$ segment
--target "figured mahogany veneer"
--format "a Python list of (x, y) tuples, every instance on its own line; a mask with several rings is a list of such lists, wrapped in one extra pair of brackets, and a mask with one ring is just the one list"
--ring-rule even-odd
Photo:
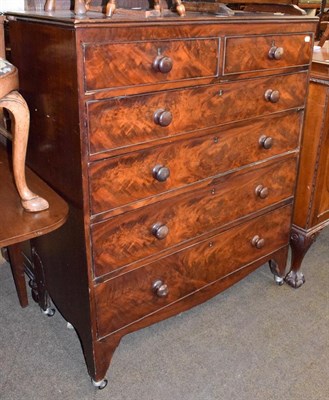
[[(138, 320), (185, 297), (202, 288), (236, 271), (254, 260), (271, 253), (276, 249), (286, 245), (290, 231), (291, 206), (286, 206), (251, 221), (238, 226), (219, 235), (213, 236), (207, 240), (142, 267), (97, 286), (96, 292), (98, 331), (98, 336), (103, 337), (133, 321)], [(168, 296), (162, 297), (155, 297), (149, 287), (159, 278), (168, 285)], [(252, 240), (258, 234), (265, 242), (263, 247), (259, 248), (252, 245)]]
[[(249, 80), (245, 82), (242, 89), (240, 82), (218, 84), (189, 89), (161, 92), (157, 94), (122, 97), (87, 103), (91, 154), (107, 151), (117, 148), (131, 146), (145, 142), (151, 142), (158, 139), (222, 124), (299, 107), (303, 106), (305, 99), (308, 76), (306, 72)], [(159, 109), (172, 113), (172, 122), (167, 126), (163, 126), (155, 121), (155, 114)], [(279, 102), (266, 101), (265, 94), (268, 89), (279, 91), (280, 98)]]
[[(85, 90), (87, 91), (148, 84), (177, 80), (192, 79), (204, 77), (214, 77), (218, 75), (218, 58), (219, 42), (218, 37), (210, 40), (204, 39), (196, 39), (169, 41), (158, 41), (134, 43), (113, 43), (99, 44), (91, 43), (84, 45), (85, 69)], [(120, 54), (126, 54), (123, 63)], [(193, 84), (197, 85), (196, 79)]]
[[(307, 38), (304, 33), (296, 35), (274, 35), (234, 37), (227, 37), (225, 41), (225, 53), (223, 75), (252, 71), (277, 69), (284, 67), (291, 67), (308, 65), (312, 50), (310, 46), (311, 37)], [(284, 52), (281, 54), (281, 48)]]
[(96, 384), (101, 386), (115, 349), (124, 335), (200, 304), (238, 281), (268, 261), (279, 283), (285, 276), (302, 125), (308, 84), (310, 59), (317, 19), (265, 15), (221, 17), (188, 13), (186, 17), (148, 18), (139, 13), (114, 14), (110, 20), (96, 14), (75, 19), (72, 13), (61, 11), (59, 15), (14, 14), (9, 25), (13, 58), (21, 74), (21, 89), (32, 110), (29, 163), (47, 181), (64, 194), (70, 205), (70, 214), (67, 223), (50, 237), (37, 239), (35, 246), (44, 267), (45, 286), (57, 307), (79, 333), (89, 373)]
[[(260, 165), (261, 167), (243, 170), (236, 173), (217, 178), (207, 184), (205, 188), (168, 199), (154, 204), (93, 225), (91, 228), (95, 274), (97, 276), (128, 264), (132, 262), (168, 248), (224, 226), (244, 216), (279, 202), (292, 196), (294, 188), (296, 172), (296, 159), (295, 157)], [(158, 238), (152, 231), (152, 227), (159, 222), (170, 230), (165, 238)], [(268, 193), (261, 197), (257, 190), (260, 186), (267, 189)], [(131, 238), (135, 238), (133, 244)]]
[[(300, 128), (300, 113), (293, 111), (285, 115), (273, 116), (256, 120), (250, 123), (244, 123), (240, 126), (232, 125), (211, 129), (209, 135), (179, 141), (130, 153), (126, 155), (108, 158), (91, 164), (89, 169), (90, 179), (91, 211), (93, 215), (106, 211), (114, 213), (116, 208), (130, 203), (175, 189), (190, 190), (187, 186), (193, 184), (204, 185), (203, 180), (249, 164), (275, 156), (298, 148), (298, 136)], [(160, 181), (155, 173), (155, 169), (158, 165), (168, 169), (170, 175), (165, 179)], [(229, 147), (230, 153), (226, 154)]]

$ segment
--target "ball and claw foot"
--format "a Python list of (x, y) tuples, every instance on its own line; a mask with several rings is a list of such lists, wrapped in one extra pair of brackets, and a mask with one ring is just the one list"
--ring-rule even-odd
[(92, 383), (94, 387), (99, 389), (100, 390), (104, 389), (107, 385), (108, 384), (108, 380), (106, 379), (104, 379), (100, 381), (94, 381), (92, 378)]
[(42, 313), (48, 316), (49, 317), (50, 317), (54, 316), (55, 312), (55, 309), (50, 307), (49, 306), (46, 310), (42, 310)]
[(302, 272), (298, 271), (296, 272), (292, 270), (286, 275), (284, 281), (292, 287), (297, 289), (298, 288), (302, 286), (305, 282), (305, 278)]

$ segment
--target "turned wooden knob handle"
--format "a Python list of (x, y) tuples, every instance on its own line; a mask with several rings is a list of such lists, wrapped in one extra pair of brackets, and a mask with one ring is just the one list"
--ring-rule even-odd
[(161, 298), (169, 296), (168, 295), (169, 291), (168, 287), (161, 279), (157, 280), (152, 284), (152, 290), (157, 296)]
[(258, 185), (255, 190), (255, 193), (259, 198), (264, 199), (268, 196), (269, 192), (268, 188), (263, 186), (264, 185)]
[(154, 122), (159, 125), (163, 127), (169, 126), (172, 121), (173, 117), (172, 118), (172, 113), (163, 109), (158, 109), (154, 114)]
[(280, 92), (277, 90), (267, 89), (264, 95), (266, 101), (268, 101), (272, 103), (277, 103), (279, 101), (280, 97)]
[(160, 222), (156, 222), (152, 227), (151, 232), (157, 239), (161, 240), (166, 238), (169, 233), (169, 228), (164, 224)]
[(270, 59), (279, 60), (281, 59), (284, 53), (284, 49), (281, 47), (272, 46), (269, 51), (268, 56)]
[(265, 240), (262, 238), (260, 238), (257, 234), (256, 237), (255, 235), (251, 241), (252, 246), (253, 246), (258, 249), (259, 249), (263, 248), (265, 244)]
[(268, 137), (264, 135), (259, 138), (259, 142), (260, 146), (264, 148), (265, 149), (270, 149), (272, 147), (273, 143), (273, 139), (272, 137)]
[(153, 169), (152, 174), (153, 172), (153, 176), (157, 181), (162, 182), (166, 181), (169, 178), (170, 174), (170, 170), (169, 168), (162, 165), (156, 165)]
[(167, 56), (162, 55), (158, 55), (154, 60), (152, 65), (153, 69), (157, 72), (165, 73), (169, 73), (171, 70), (173, 66), (173, 62), (171, 58)]

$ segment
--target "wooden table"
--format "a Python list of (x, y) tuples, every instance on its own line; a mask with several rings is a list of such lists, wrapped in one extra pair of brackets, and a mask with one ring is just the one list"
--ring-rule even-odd
[(322, 48), (314, 52), (312, 66), (307, 108), (299, 171), (294, 217), (293, 233), (291, 237), (292, 257), (292, 274), (299, 275), (298, 281), (301, 285), (305, 279), (299, 269), (305, 254), (320, 232), (329, 222), (329, 111), (328, 107), (329, 97), (329, 41)]
[[(7, 247), (10, 259), (11, 266), (19, 300), (22, 307), (26, 307), (28, 303), (24, 274), (24, 263), (21, 248), (22, 243), (30, 240), (36, 237), (49, 233), (63, 225), (67, 218), (68, 214), (68, 206), (64, 200), (30, 170), (26, 169), (27, 180), (32, 190), (41, 195), (48, 200), (50, 206), (48, 210), (35, 213), (30, 213), (24, 210), (21, 204), (19, 196), (15, 186), (12, 170), (12, 164), (7, 150), (4, 145), (0, 145), (0, 205), (1, 209), (0, 228), (0, 248)], [(32, 285), (34, 296), (45, 311), (47, 308), (47, 300), (42, 288), (39, 284), (41, 280), (35, 279)], [(39, 273), (38, 263), (33, 262), (32, 269), (29, 271), (36, 279)], [(33, 259), (36, 260), (37, 256), (35, 253)]]

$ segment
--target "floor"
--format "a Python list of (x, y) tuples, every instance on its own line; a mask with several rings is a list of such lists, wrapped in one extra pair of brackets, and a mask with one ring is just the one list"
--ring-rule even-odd
[(285, 285), (278, 287), (275, 283), (267, 265), (262, 267), (234, 286), (206, 303), (182, 314), (127, 336), (122, 341), (115, 354), (107, 375), (109, 385), (102, 391), (93, 388), (87, 373), (79, 341), (74, 331), (67, 329), (66, 323), (58, 312), (51, 318), (42, 314), (36, 304), (30, 298), (30, 306), (23, 310), (19, 306), (8, 264), (0, 259), (0, 400), (88, 400), (92, 399), (133, 400), (329, 400), (329, 228), (326, 228), (306, 256), (303, 265), (306, 282), (300, 289), (295, 290)]

